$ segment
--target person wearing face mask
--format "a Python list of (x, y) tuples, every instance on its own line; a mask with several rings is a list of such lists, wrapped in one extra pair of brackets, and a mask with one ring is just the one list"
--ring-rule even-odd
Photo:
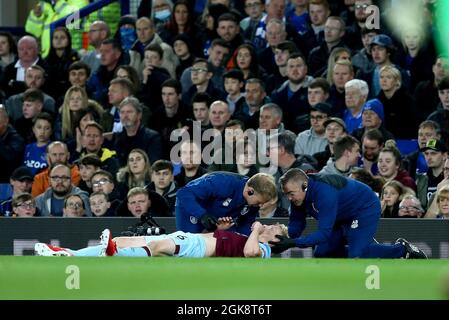
[(159, 32), (165, 24), (169, 22), (172, 15), (173, 3), (171, 0), (153, 0), (152, 3), (151, 17), (154, 21), (156, 28), (157, 31)]
[(120, 42), (122, 50), (125, 52), (129, 51), (135, 42), (137, 38), (136, 27), (136, 18), (131, 15), (126, 15), (121, 17), (118, 23), (118, 28), (114, 36), (114, 38)]

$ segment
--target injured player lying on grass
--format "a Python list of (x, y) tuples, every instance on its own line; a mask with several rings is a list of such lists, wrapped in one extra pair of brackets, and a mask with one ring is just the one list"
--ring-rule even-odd
[(188, 233), (180, 231), (164, 235), (152, 236), (117, 237), (112, 239), (110, 229), (105, 229), (101, 235), (100, 245), (76, 250), (58, 247), (43, 243), (36, 243), (35, 248), (35, 254), (41, 256), (131, 256), (135, 257), (162, 256), (170, 256), (200, 258), (205, 257), (252, 257), (271, 258), (271, 248), (268, 242), (276, 239), (276, 235), (288, 236), (287, 227), (282, 224), (264, 225), (257, 221), (251, 226), (251, 234), (247, 236), (226, 230), (234, 224), (231, 218), (220, 218), (215, 232), (207, 233)]

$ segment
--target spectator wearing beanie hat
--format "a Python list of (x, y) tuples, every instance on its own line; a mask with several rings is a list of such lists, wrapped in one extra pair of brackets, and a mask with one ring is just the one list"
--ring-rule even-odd
[(182, 75), (183, 71), (192, 65), (195, 59), (195, 55), (193, 53), (191, 44), (192, 40), (188, 35), (183, 33), (184, 34), (178, 34), (174, 39), (173, 43), (173, 47), (174, 51), (180, 62), (176, 69), (176, 76), (179, 80)]
[(364, 133), (368, 130), (373, 129), (378, 129), (382, 134), (385, 142), (386, 141), (391, 139), (395, 140), (393, 134), (387, 130), (384, 125), (385, 117), (384, 108), (380, 100), (376, 99), (371, 99), (366, 102), (363, 108), (362, 117), (362, 128), (359, 128), (353, 131), (352, 135), (358, 139), (361, 143)]

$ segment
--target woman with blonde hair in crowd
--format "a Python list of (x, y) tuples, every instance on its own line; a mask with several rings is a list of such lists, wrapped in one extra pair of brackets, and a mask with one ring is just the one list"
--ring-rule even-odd
[(383, 177), (387, 182), (395, 180), (401, 182), (403, 185), (408, 187), (415, 191), (417, 189), (415, 181), (410, 176), (407, 171), (402, 168), (402, 156), (400, 152), (397, 148), (395, 140), (387, 140), (384, 148), (380, 151), (377, 164), (379, 171), (379, 175)]
[(63, 105), (61, 106), (55, 126), (55, 136), (56, 140), (61, 140), (66, 141), (75, 138), (76, 134), (76, 124), (78, 124), (79, 120), (80, 111), (86, 109), (88, 106), (88, 97), (86, 91), (82, 88), (78, 86), (73, 86), (68, 89), (65, 95)]
[(128, 156), (127, 165), (121, 168), (117, 174), (118, 190), (121, 195), (126, 195), (129, 190), (135, 187), (144, 187), (150, 183), (151, 183), (151, 165), (147, 153), (141, 149), (132, 149)]
[(382, 103), (384, 107), (384, 112), (385, 118), (383, 124), (387, 130), (391, 132), (396, 139), (409, 139), (416, 138), (416, 129), (418, 125), (412, 112), (413, 104), (413, 100), (411, 96), (403, 86), (402, 88), (402, 79), (401, 72), (395, 67), (391, 65), (385, 65), (380, 70), (380, 84), (381, 90), (377, 97)]

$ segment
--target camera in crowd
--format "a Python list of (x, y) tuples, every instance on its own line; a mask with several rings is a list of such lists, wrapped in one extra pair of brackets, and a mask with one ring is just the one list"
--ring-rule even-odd
[(151, 216), (147, 215), (143, 215), (142, 217), (141, 215), (141, 221), (135, 225), (128, 228), (128, 230), (121, 233), (122, 236), (152, 236), (166, 234), (166, 233), (165, 229), (157, 224), (157, 223)]

